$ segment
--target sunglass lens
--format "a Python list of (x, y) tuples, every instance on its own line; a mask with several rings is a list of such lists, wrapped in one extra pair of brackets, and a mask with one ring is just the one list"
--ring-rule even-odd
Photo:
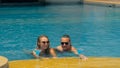
[(67, 45), (68, 45), (68, 42), (64, 43)]
[(65, 45), (63, 44), (68, 45), (68, 42), (61, 42), (61, 45)]
[(61, 41), (61, 45), (64, 45), (63, 41), (62, 43)]
[(45, 43), (43, 44), (48, 43), (49, 43), (49, 41), (44, 41), (41, 43)]

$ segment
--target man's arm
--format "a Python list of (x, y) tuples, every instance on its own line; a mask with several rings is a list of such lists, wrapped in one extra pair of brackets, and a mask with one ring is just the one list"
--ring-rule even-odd
[(89, 59), (88, 58), (82, 54), (79, 54), (76, 48), (72, 47), (71, 51), (76, 55), (80, 57), (80, 59), (85, 60)]

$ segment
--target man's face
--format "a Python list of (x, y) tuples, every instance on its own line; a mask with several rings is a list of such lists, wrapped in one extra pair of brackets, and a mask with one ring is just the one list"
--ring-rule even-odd
[(61, 43), (63, 50), (69, 50), (71, 46), (70, 41), (70, 39), (68, 38), (61, 38)]

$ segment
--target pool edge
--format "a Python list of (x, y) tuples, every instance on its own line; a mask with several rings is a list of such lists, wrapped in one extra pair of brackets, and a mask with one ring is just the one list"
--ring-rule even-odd
[(84, 0), (84, 4), (93, 5), (98, 5), (110, 7), (120, 7), (120, 1), (112, 1), (100, 0)]

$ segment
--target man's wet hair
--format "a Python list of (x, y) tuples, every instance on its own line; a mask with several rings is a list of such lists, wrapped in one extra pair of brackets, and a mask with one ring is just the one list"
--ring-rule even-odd
[(70, 36), (66, 34), (61, 37), (63, 38), (69, 38), (70, 41)]
[(70, 36), (66, 34), (61, 37), (67, 38), (70, 38)]

